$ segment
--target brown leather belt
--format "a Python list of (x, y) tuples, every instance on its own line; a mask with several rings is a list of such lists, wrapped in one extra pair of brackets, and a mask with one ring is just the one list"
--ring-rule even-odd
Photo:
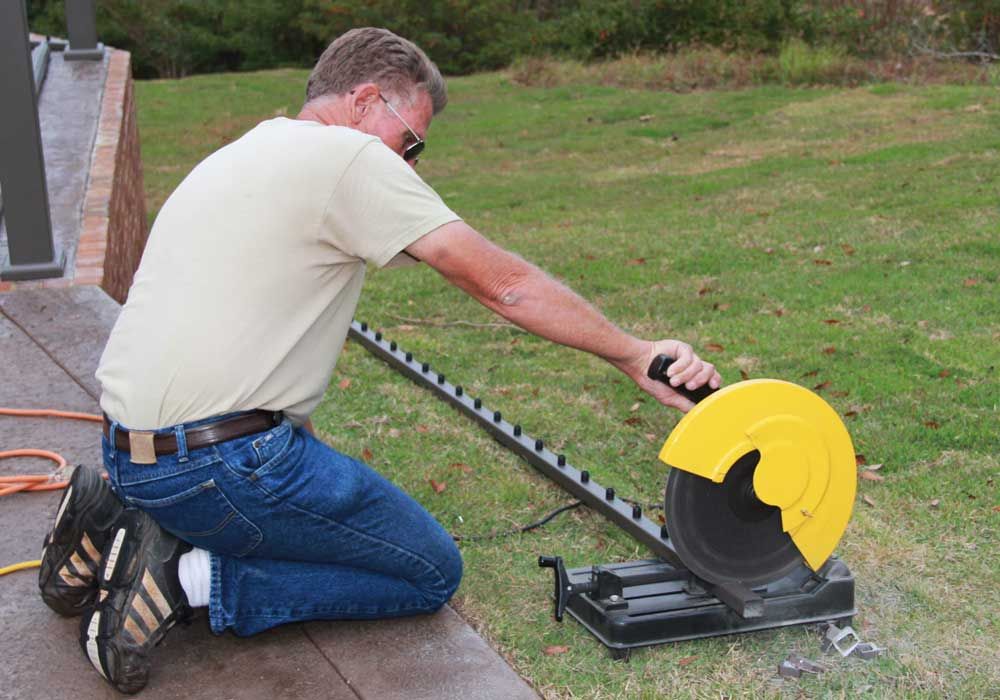
[[(267, 430), (281, 423), (284, 415), (280, 412), (258, 410), (251, 413), (201, 425), (185, 430), (186, 445), (189, 451)], [(156, 455), (176, 454), (178, 450), (176, 435), (172, 432), (153, 436), (153, 445)], [(115, 447), (119, 450), (130, 452), (130, 432), (119, 427), (115, 432)], [(110, 423), (108, 417), (104, 415), (103, 433), (106, 438), (110, 436)]]

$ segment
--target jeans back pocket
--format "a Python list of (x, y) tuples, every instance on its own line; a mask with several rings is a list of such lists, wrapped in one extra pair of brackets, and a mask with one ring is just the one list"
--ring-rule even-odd
[(217, 553), (241, 557), (248, 555), (259, 545), (263, 538), (261, 531), (238, 510), (218, 487), (214, 479), (209, 479), (175, 495), (157, 499), (145, 499), (129, 497), (128, 501), (145, 511), (162, 527), (181, 539), (195, 546)]

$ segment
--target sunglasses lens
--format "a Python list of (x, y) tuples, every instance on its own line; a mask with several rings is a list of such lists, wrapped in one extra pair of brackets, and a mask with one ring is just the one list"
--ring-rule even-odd
[(403, 156), (404, 160), (408, 162), (411, 161), (415, 161), (423, 151), (426, 145), (424, 141), (419, 141), (410, 146), (404, 151)]

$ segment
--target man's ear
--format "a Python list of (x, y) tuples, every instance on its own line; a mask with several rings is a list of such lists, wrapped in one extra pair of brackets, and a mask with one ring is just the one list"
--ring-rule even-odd
[(350, 94), (351, 98), (351, 117), (354, 124), (362, 122), (374, 108), (379, 99), (380, 92), (378, 86), (373, 83), (363, 83), (354, 87)]

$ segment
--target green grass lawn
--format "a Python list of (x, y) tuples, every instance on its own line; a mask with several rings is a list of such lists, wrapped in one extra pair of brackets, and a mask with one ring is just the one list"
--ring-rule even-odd
[[(744, 377), (778, 377), (816, 388), (843, 416), (858, 452), (885, 480), (860, 482), (854, 517), (838, 550), (857, 576), (858, 634), (889, 649), (879, 661), (829, 659), (834, 669), (819, 677), (780, 682), (775, 667), (790, 652), (821, 658), (816, 631), (799, 628), (661, 646), (616, 663), (576, 622), (552, 622), (550, 573), (536, 568), (537, 554), (560, 554), (577, 567), (647, 556), (647, 552), (591, 511), (577, 509), (531, 535), (462, 544), (467, 574), (453, 604), (546, 697), (631, 698), (676, 697), (1000, 697), (999, 437), (1000, 433), (1000, 96), (995, 88), (958, 86), (791, 89), (776, 87), (682, 95), (583, 85), (549, 89), (517, 87), (502, 73), (450, 80), (451, 106), (435, 121), (419, 171), (468, 223), (567, 282), (625, 328), (644, 337), (684, 338), (717, 364), (729, 383)], [(656, 404), (603, 362), (513, 330), (426, 268), (372, 272), (357, 315), (535, 434), (624, 496), (651, 503), (661, 500), (665, 473), (656, 453), (680, 415)], [(325, 438), (345, 453), (361, 456), (410, 492), (456, 535), (487, 533), (529, 521), (571, 499), (454, 412), (350, 343), (315, 419)], [(267, 117), (298, 111), (306, 72), (277, 71), (138, 83), (139, 118), (150, 216), (196, 161)]]

